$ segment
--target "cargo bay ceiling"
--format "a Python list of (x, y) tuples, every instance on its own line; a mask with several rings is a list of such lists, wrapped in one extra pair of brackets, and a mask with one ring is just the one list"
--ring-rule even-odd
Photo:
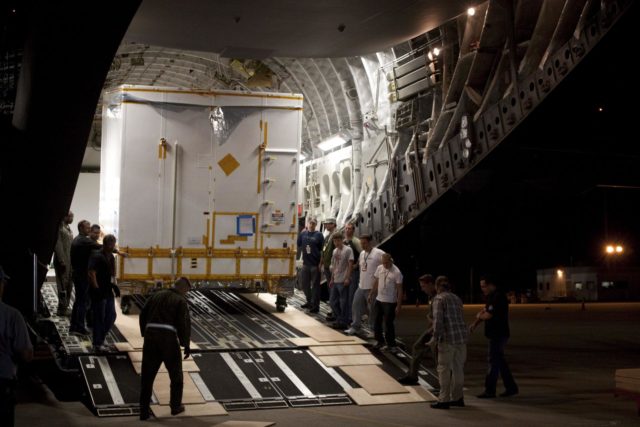
[(428, 38), (425, 34), (465, 11), (472, 3), (460, 0), (343, 0), (303, 1), (294, 0), (274, 1), (239, 0), (233, 2), (214, 0), (193, 0), (186, 2), (176, 0), (158, 1), (144, 0), (133, 20), (114, 60), (105, 84), (105, 90), (123, 84), (169, 86), (186, 88), (292, 92), (304, 94), (303, 150), (310, 153), (312, 145), (346, 129), (362, 129), (362, 118), (368, 114), (375, 116), (378, 100), (384, 95), (379, 86), (387, 84), (381, 69), (386, 64), (416, 49), (412, 39), (424, 45)]

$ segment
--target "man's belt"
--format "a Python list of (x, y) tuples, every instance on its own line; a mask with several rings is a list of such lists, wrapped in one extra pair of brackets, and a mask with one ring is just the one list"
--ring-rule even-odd
[(166, 329), (177, 333), (177, 331), (175, 327), (171, 325), (167, 324), (159, 323), (148, 323), (146, 326), (146, 328), (151, 328)]

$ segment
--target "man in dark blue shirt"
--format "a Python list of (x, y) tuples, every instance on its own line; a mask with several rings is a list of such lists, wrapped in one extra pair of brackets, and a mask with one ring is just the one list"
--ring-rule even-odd
[(480, 282), (481, 289), (486, 298), (486, 306), (476, 315), (476, 320), (469, 329), (473, 331), (480, 322), (485, 321), (485, 335), (489, 340), (489, 368), (485, 380), (485, 391), (476, 397), (483, 398), (495, 398), (498, 376), (501, 376), (506, 390), (499, 396), (504, 397), (516, 395), (519, 391), (504, 355), (504, 348), (509, 340), (510, 334), (508, 315), (508, 301), (505, 295), (497, 290), (496, 286), (490, 279), (482, 278)]
[(316, 230), (317, 222), (315, 218), (310, 218), (307, 229), (302, 231), (298, 237), (297, 244), (302, 253), (303, 264), (300, 276), (301, 285), (306, 298), (306, 302), (301, 308), (307, 308), (313, 313), (318, 313), (320, 300), (320, 270), (322, 263), (322, 251), (324, 243), (323, 234)]
[(115, 280), (116, 269), (113, 253), (116, 243), (116, 238), (112, 235), (107, 235), (103, 240), (103, 245), (101, 250), (92, 252), (88, 265), (88, 273), (90, 288), (91, 301), (94, 319), (93, 326), (93, 345), (96, 352), (108, 351), (110, 349), (104, 345), (105, 338), (114, 323), (116, 318), (114, 294), (119, 297), (120, 293)]
[(89, 291), (88, 264), (92, 251), (100, 249), (100, 245), (89, 237), (91, 226), (90, 221), (83, 220), (78, 223), (78, 228), (79, 234), (72, 241), (70, 252), (70, 260), (72, 268), (72, 274), (73, 284), (75, 291), (75, 298), (71, 314), (70, 333), (84, 335), (89, 334), (85, 326), (85, 322), (89, 300)]

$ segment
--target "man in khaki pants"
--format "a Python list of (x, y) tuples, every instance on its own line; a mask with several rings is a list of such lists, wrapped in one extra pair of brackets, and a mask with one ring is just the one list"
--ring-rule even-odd
[(438, 401), (430, 406), (435, 409), (447, 409), (451, 406), (464, 407), (463, 389), (464, 377), (464, 364), (466, 360), (466, 344), (468, 336), (468, 329), (463, 318), (463, 304), (460, 298), (451, 292), (451, 286), (446, 276), (439, 276), (436, 280), (436, 288), (437, 294), (433, 302), (433, 341), (437, 343), (438, 353), (438, 360), (437, 369), (440, 385), (440, 390)]

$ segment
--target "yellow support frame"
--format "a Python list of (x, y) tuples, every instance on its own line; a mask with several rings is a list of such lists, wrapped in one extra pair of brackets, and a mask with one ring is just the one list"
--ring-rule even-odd
[[(214, 248), (216, 232), (215, 228), (216, 216), (231, 216), (248, 215), (255, 216), (257, 225), (259, 222), (259, 212), (214, 212), (211, 215), (211, 221), (207, 220), (207, 228), (205, 237), (206, 245), (202, 248), (177, 248), (175, 255), (177, 263), (176, 275), (183, 276), (193, 280), (262, 280), (266, 282), (282, 279), (289, 279), (295, 276), (295, 259), (296, 249), (295, 244), (287, 248), (263, 248), (263, 235), (287, 235), (295, 239), (296, 232), (274, 232), (260, 233), (257, 226), (254, 238), (254, 248), (242, 248), (218, 249)], [(170, 275), (153, 273), (153, 259), (172, 259), (171, 249), (157, 247), (139, 248), (125, 247), (121, 249), (127, 253), (129, 259), (147, 259), (147, 274), (137, 273), (126, 273), (125, 268), (125, 257), (119, 257), (119, 264), (118, 279), (123, 281), (130, 280), (171, 280)], [(196, 258), (205, 260), (205, 274), (183, 274), (182, 263), (184, 258)], [(216, 274), (212, 272), (212, 259), (226, 259), (235, 260), (235, 274)], [(241, 259), (260, 259), (264, 262), (262, 274), (241, 274)], [(288, 274), (269, 274), (268, 265), (270, 259), (289, 259), (289, 265)], [(261, 240), (258, 246), (258, 236)]]
[[(274, 280), (294, 277), (295, 253), (295, 247), (277, 249), (222, 249), (196, 248), (176, 248), (176, 259), (178, 264), (177, 275), (183, 275), (189, 279), (200, 280)], [(154, 280), (158, 279), (167, 280), (171, 278), (169, 274), (154, 274), (153, 269), (153, 259), (171, 259), (171, 250), (167, 248), (137, 248), (125, 247), (121, 249), (128, 254), (128, 259), (147, 259), (147, 274), (125, 272), (124, 257), (120, 257), (119, 264), (118, 279), (122, 281), (131, 280)], [(205, 259), (209, 267), (212, 259), (235, 259), (236, 274), (211, 274), (210, 270), (205, 274), (182, 274), (182, 262), (184, 258), (194, 258)], [(240, 268), (242, 259), (263, 259), (263, 274), (241, 274)], [(289, 274), (268, 274), (268, 263), (270, 259), (289, 259)]]

